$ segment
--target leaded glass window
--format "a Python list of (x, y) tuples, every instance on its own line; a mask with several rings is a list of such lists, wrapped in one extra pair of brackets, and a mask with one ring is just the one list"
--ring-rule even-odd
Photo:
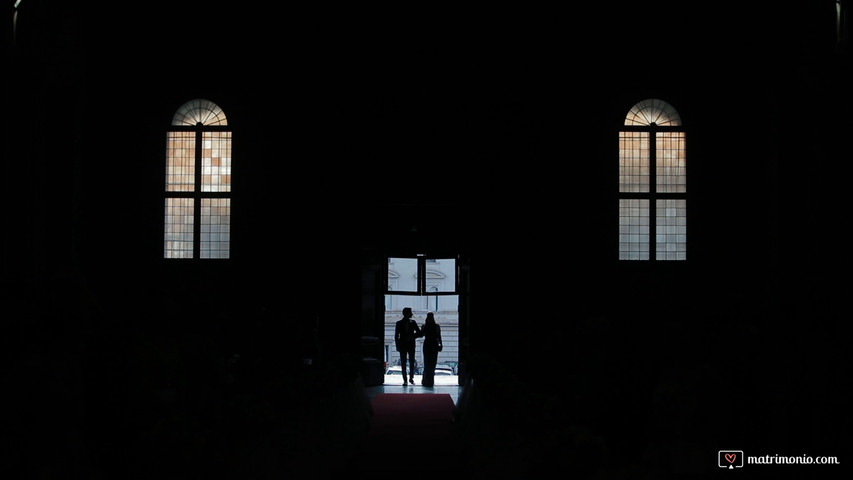
[(206, 99), (196, 99), (183, 104), (174, 115), (167, 135), (166, 148), (165, 209), (164, 222), (164, 258), (205, 259), (230, 259), (231, 189), (231, 132), (225, 115), (218, 105)]
[(686, 260), (687, 187), (686, 176), (686, 134), (682, 126), (680, 115), (671, 105), (661, 99), (646, 99), (634, 105), (626, 116), (623, 130), (619, 132), (619, 260)]

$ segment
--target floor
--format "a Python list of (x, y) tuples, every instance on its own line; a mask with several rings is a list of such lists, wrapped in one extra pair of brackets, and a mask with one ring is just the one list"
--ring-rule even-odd
[(462, 386), (458, 384), (458, 376), (454, 375), (438, 376), (435, 377), (435, 385), (432, 387), (425, 387), (421, 385), (421, 375), (415, 375), (415, 385), (410, 384), (403, 387), (401, 377), (386, 375), (384, 384), (375, 386), (365, 387), (369, 398), (373, 398), (376, 394), (386, 393), (427, 394), (442, 393), (446, 393), (450, 395), (453, 400), (454, 404), (458, 404), (458, 400), (462, 390)]

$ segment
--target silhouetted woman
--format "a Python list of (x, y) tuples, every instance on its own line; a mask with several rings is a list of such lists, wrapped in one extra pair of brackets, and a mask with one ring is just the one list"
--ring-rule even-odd
[(430, 387), (434, 385), (434, 379), (437, 362), (438, 354), (443, 348), (440, 326), (435, 321), (433, 312), (426, 313), (426, 319), (421, 329), (424, 340), (423, 346), (424, 362), (424, 367), (422, 379), (422, 385)]

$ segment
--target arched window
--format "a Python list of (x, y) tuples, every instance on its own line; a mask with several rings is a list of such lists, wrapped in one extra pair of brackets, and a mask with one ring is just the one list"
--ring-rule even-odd
[(194, 99), (181, 106), (174, 115), (167, 136), (166, 159), (164, 235), (164, 258), (205, 259), (226, 259), (230, 257), (231, 158), (231, 132), (225, 115), (218, 105), (206, 99)]
[[(657, 99), (646, 99), (631, 107), (624, 121), (624, 128), (619, 133), (619, 260), (686, 260), (686, 136), (679, 113), (667, 102)], [(650, 231), (654, 225), (654, 236)]]

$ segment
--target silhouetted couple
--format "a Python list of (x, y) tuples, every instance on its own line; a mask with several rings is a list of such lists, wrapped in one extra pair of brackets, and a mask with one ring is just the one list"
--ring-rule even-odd
[(401, 366), (403, 377), (403, 385), (414, 384), (416, 339), (424, 336), (424, 370), (422, 380), (423, 386), (433, 386), (438, 353), (442, 348), (440, 329), (434, 318), (433, 312), (428, 312), (424, 326), (420, 328), (413, 318), (412, 310), (409, 306), (402, 309), (403, 318), (396, 322), (395, 333), (395, 342), (396, 348), (400, 353)]

